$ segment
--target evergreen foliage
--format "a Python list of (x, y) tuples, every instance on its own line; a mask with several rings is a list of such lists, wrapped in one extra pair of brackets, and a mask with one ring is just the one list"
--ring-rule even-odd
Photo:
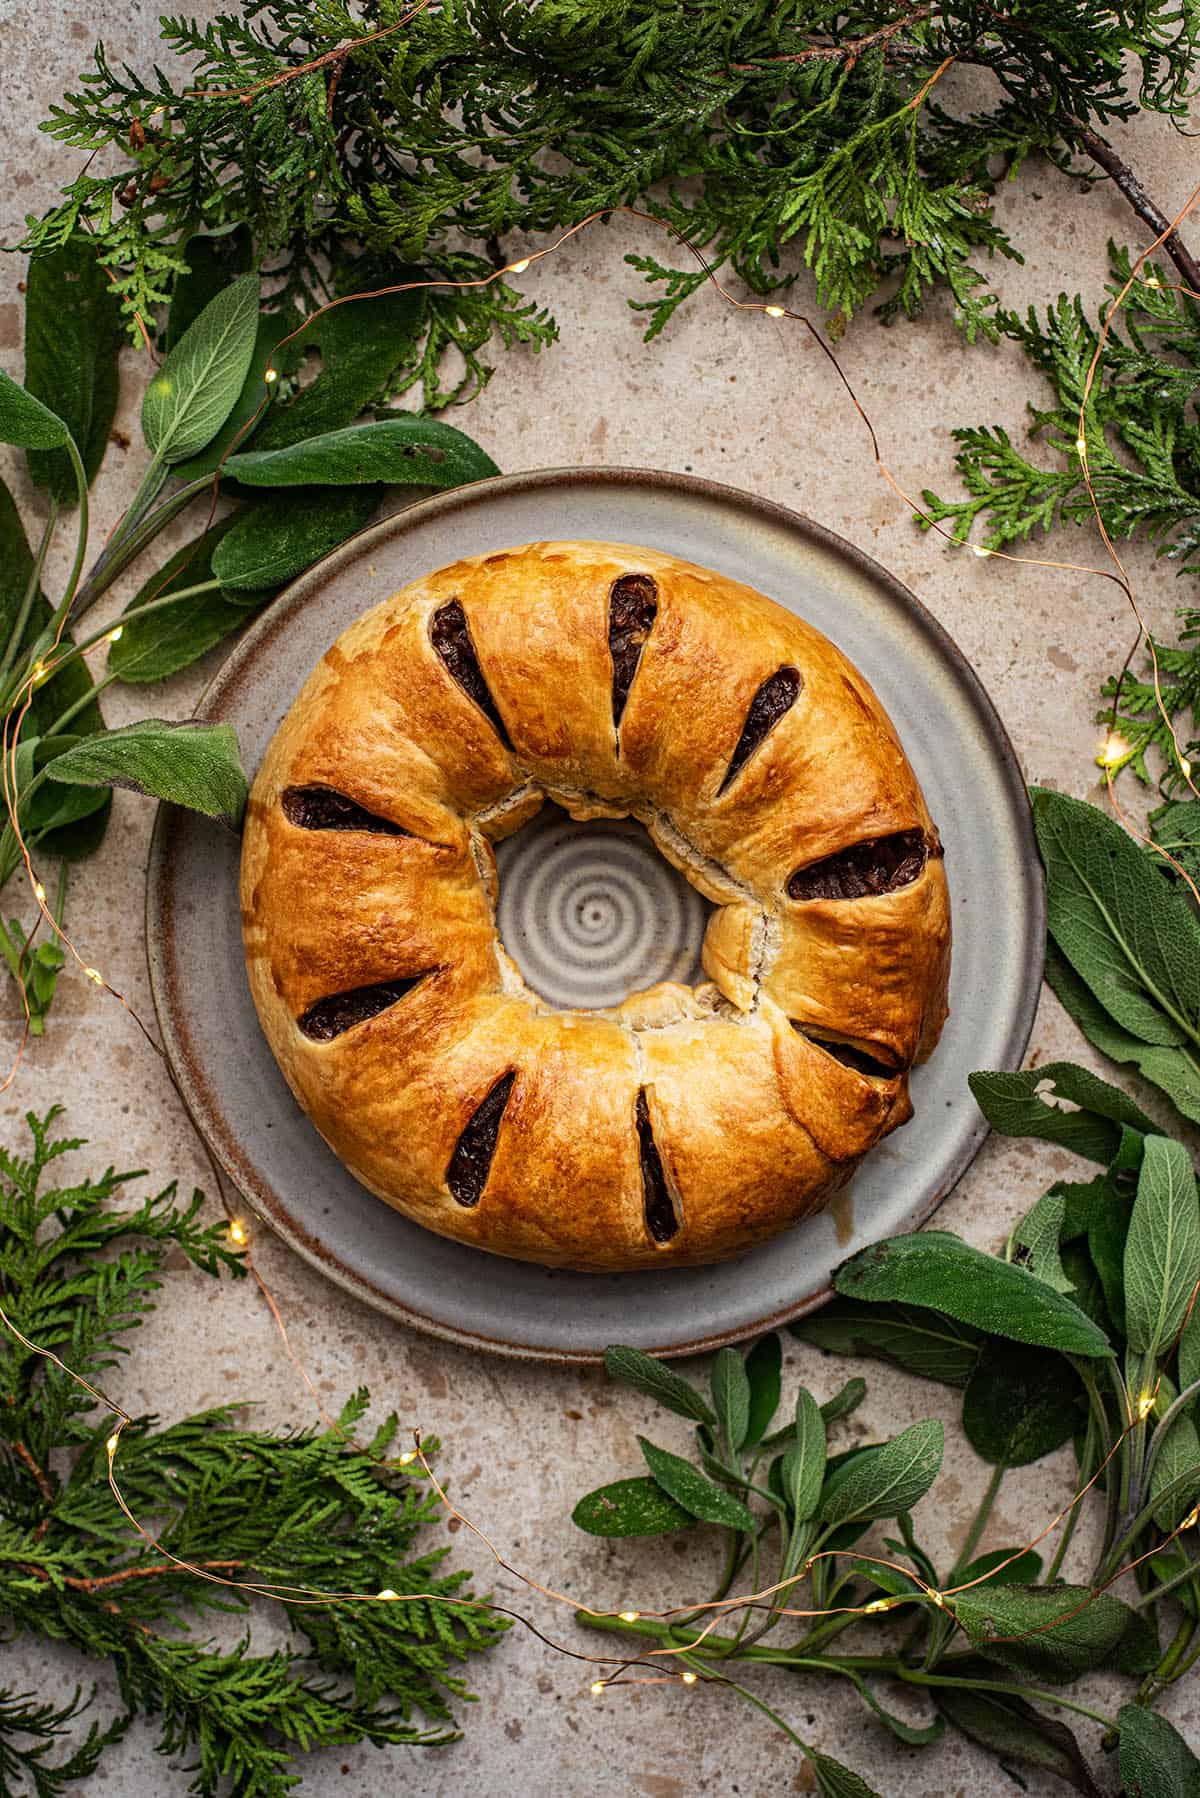
[[(466, 1574), (442, 1569), (446, 1548), (411, 1552), (437, 1503), (393, 1454), (398, 1420), (391, 1415), (361, 1449), (350, 1440), (369, 1403), (360, 1390), (326, 1431), (276, 1432), (245, 1427), (234, 1404), (165, 1425), (143, 1416), (122, 1429), (115, 1465), (121, 1492), (162, 1548), (141, 1539), (120, 1512), (107, 1483), (106, 1440), (113, 1423), (75, 1379), (2, 1328), (0, 1335), (0, 1606), (7, 1630), (51, 1638), (114, 1666), (125, 1713), (58, 1753), (57, 1742), (86, 1704), (79, 1695), (61, 1707), (12, 1692), (0, 1692), (0, 1798), (26, 1791), (48, 1798), (93, 1772), (103, 1751), (138, 1713), (156, 1720), (161, 1752), (187, 1764), (194, 1792), (272, 1798), (297, 1786), (296, 1757), (316, 1748), (353, 1743), (439, 1745), (454, 1739), (452, 1703), (469, 1697), (459, 1665), (497, 1640), (505, 1625), (468, 1592)], [(28, 1118), (33, 1150), (27, 1159), (0, 1149), (0, 1301), (12, 1325), (94, 1384), (102, 1382), (154, 1301), (168, 1253), (211, 1275), (244, 1271), (223, 1225), (200, 1220), (201, 1194), (179, 1204), (173, 1185), (132, 1203), (124, 1190), (137, 1175), (113, 1172), (59, 1187), (52, 1184), (59, 1157), (84, 1145), (52, 1138), (56, 1110)], [(332, 1600), (289, 1604), (283, 1614), (292, 1632), (284, 1647), (254, 1652), (248, 1594), (180, 1569), (170, 1555), (238, 1580), (327, 1592)], [(241, 1638), (226, 1649), (191, 1632), (211, 1612), (242, 1620)], [(333, 1595), (387, 1590), (410, 1602), (335, 1602)]]
[[(811, 0), (698, 0), (687, 6), (653, 0), (439, 0), (414, 13), (406, 1), (255, 0), (205, 26), (181, 16), (163, 19), (163, 42), (184, 68), (145, 75), (112, 63), (101, 45), (79, 89), (54, 108), (45, 129), (90, 157), (49, 218), (28, 220), (28, 249), (63, 243), (83, 223), (96, 234), (128, 315), (149, 317), (182, 272), (188, 235), (248, 223), (260, 252), (282, 271), (284, 297), (307, 308), (327, 291), (369, 288), (419, 272), (469, 280), (504, 261), (499, 241), (510, 233), (542, 234), (621, 204), (642, 204), (762, 295), (790, 284), (793, 246), (816, 277), (819, 300), (839, 327), (874, 295), (885, 317), (915, 314), (935, 287), (946, 286), (967, 334), (994, 330), (993, 299), (977, 258), (1021, 253), (992, 210), (995, 182), (1036, 150), (1061, 163), (1107, 156), (1105, 131), (1145, 107), (1179, 118), (1186, 109), (1200, 18), (1196, 0), (1030, 0), (1012, 17), (979, 0), (943, 5)], [(508, 284), (427, 299), (419, 350), (392, 383), (423, 379), (429, 405), (472, 391), (489, 373), (480, 355), (489, 338), (540, 345), (553, 335), (553, 322)], [(638, 301), (653, 336), (704, 277), (682, 253), (628, 258), (660, 292)], [(466, 374), (446, 388), (438, 369), (448, 347), (465, 356)], [(112, 173), (91, 162), (95, 150), (119, 152)]]

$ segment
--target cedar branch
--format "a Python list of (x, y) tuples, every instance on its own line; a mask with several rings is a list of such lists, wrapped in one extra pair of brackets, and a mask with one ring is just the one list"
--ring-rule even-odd
[(1105, 172), (1142, 222), (1157, 236), (1164, 233), (1161, 246), (1173, 263), (1187, 286), (1195, 291), (1200, 291), (1200, 263), (1187, 249), (1176, 230), (1170, 229), (1170, 221), (1148, 194), (1133, 171), (1107, 142), (1087, 126), (1077, 125), (1078, 143)]
[(932, 5), (924, 5), (889, 24), (859, 38), (844, 43), (809, 47), (802, 51), (768, 57), (751, 62), (728, 65), (733, 72), (752, 73), (760, 69), (777, 65), (800, 65), (817, 60), (836, 60), (844, 57), (851, 68), (868, 49), (887, 43), (894, 37), (913, 25), (928, 20), (933, 10)]

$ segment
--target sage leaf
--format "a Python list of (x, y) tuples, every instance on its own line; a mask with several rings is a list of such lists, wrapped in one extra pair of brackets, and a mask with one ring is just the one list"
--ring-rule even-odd
[(1117, 1651), (1135, 1614), (1111, 1594), (1073, 1585), (1038, 1586), (986, 1585), (956, 1594), (952, 1602), (955, 1616), (974, 1647), (989, 1660), (1055, 1684), (1067, 1683), (1081, 1674), (1107, 1665)]
[(1064, 1245), (1076, 1238), (1086, 1236), (1093, 1221), (1115, 1206), (1129, 1212), (1129, 1194), (1124, 1191), (1110, 1172), (1106, 1171), (1088, 1182), (1057, 1182), (1049, 1191), (1065, 1201), (1059, 1241)]
[[(1040, 1140), (1064, 1146), (1078, 1154), (1107, 1165), (1118, 1151), (1122, 1124), (1148, 1134), (1157, 1127), (1123, 1092), (1084, 1068), (1069, 1062), (1057, 1062), (1018, 1072), (974, 1072), (967, 1077), (971, 1091), (990, 1125), (1002, 1135)], [(1067, 1102), (1071, 1109), (1048, 1102), (1045, 1092)]]
[(174, 465), (173, 472), (178, 479), (189, 482), (218, 471), (233, 449), (243, 449), (255, 441), (271, 415), (270, 406), (276, 387), (266, 381), (267, 368), (273, 361), (278, 369), (280, 340), (299, 323), (299, 314), (289, 308), (259, 317), (256, 327), (254, 345), (246, 374), (236, 400), (216, 433), (201, 450)]
[(589, 1534), (606, 1537), (653, 1536), (695, 1526), (695, 1518), (664, 1491), (653, 1478), (642, 1476), (625, 1479), (596, 1489), (579, 1499), (572, 1513), (574, 1523)]
[(719, 1427), (731, 1453), (735, 1455), (742, 1449), (749, 1428), (750, 1386), (741, 1354), (733, 1348), (722, 1348), (715, 1356), (711, 1376), (711, 1392)]
[[(255, 450), (275, 450), (349, 425), (386, 392), (393, 376), (411, 360), (426, 317), (426, 295), (417, 291), (372, 299), (358, 299), (332, 307), (313, 318), (288, 348), (298, 356), (319, 347), (322, 369), (291, 401), (276, 408), (255, 437)], [(405, 279), (402, 268), (393, 279)]]
[(610, 1377), (618, 1379), (653, 1398), (667, 1410), (692, 1421), (715, 1426), (717, 1420), (706, 1400), (690, 1383), (664, 1363), (633, 1348), (621, 1346), (609, 1346), (604, 1353), (604, 1365)]
[[(1200, 1496), (1200, 1434), (1193, 1419), (1185, 1409), (1168, 1427), (1157, 1449), (1149, 1490), (1149, 1500), (1154, 1507), (1154, 1521), (1166, 1535), (1175, 1530)], [(1177, 1396), (1176, 1390), (1166, 1375), (1160, 1375), (1154, 1414), (1160, 1418)]]
[(1047, 918), (1049, 931), (1064, 956), (1118, 1024), (1144, 1042), (1159, 1045), (1200, 1044), (1200, 929), (1184, 891), (1167, 883), (1124, 830), (1101, 811), (1065, 795), (1034, 788), (1034, 823), (1047, 877)]
[(815, 1516), (820, 1503), (826, 1467), (826, 1434), (825, 1423), (816, 1401), (806, 1389), (801, 1388), (797, 1396), (793, 1444), (784, 1451), (781, 1473), (783, 1492), (796, 1524), (803, 1523)]
[(964, 1395), (962, 1418), (964, 1431), (975, 1452), (989, 1464), (1010, 1467), (1027, 1465), (1054, 1451), (1070, 1438), (1079, 1419), (1075, 1401), (1083, 1389), (1077, 1375), (1068, 1362), (1041, 1349), (991, 1342), (985, 1344)]
[[(839, 1667), (838, 1671), (850, 1679), (863, 1702), (886, 1726), (897, 1739), (911, 1746), (924, 1746), (936, 1741), (944, 1732), (945, 1720), (937, 1714), (929, 1725), (913, 1725), (888, 1710), (879, 1699), (871, 1687), (858, 1671), (849, 1667)], [(918, 1590), (914, 1584), (914, 1592)]]
[(1056, 996), (1092, 1045), (1117, 1063), (1134, 1065), (1141, 1075), (1164, 1092), (1178, 1111), (1192, 1122), (1200, 1122), (1200, 1060), (1193, 1045), (1155, 1046), (1145, 1043), (1116, 1023), (1050, 940), (1046, 947), (1045, 976)]
[(1036, 1551), (1009, 1549), (988, 1550), (954, 1573), (954, 1585), (968, 1585), (974, 1583), (1034, 1584), (1039, 1580), (1042, 1569), (1042, 1559)]
[(259, 287), (257, 277), (249, 274), (233, 282), (214, 297), (184, 333), (146, 389), (142, 410), (142, 429), (148, 447), (160, 463), (177, 464), (198, 453), (217, 435), (241, 393), (254, 351), (257, 332)]
[(868, 1300), (898, 1300), (931, 1307), (973, 1327), (1018, 1341), (1090, 1357), (1109, 1356), (1112, 1351), (1104, 1333), (1071, 1300), (1018, 1267), (978, 1251), (947, 1231), (929, 1231), (892, 1238), (859, 1252), (836, 1271), (835, 1288), (846, 1297)]
[(879, 1794), (858, 1774), (831, 1757), (814, 1751), (809, 1753), (808, 1760), (816, 1776), (818, 1792), (825, 1798), (880, 1798)]
[(243, 812), (248, 788), (240, 762), (236, 735), (231, 726), (147, 720), (85, 738), (47, 765), (49, 779), (67, 784), (125, 788), (236, 824)]
[[(77, 444), (89, 484), (95, 477), (107, 447), (118, 398), (118, 353), (123, 337), (120, 305), (107, 271), (100, 264), (92, 239), (78, 233), (47, 254), (34, 257), (29, 264), (25, 308), (25, 390), (48, 405), (61, 418)], [(63, 449), (27, 451), (30, 476), (36, 484), (47, 488), (60, 506), (77, 504), (78, 493), (73, 466)]]
[(1038, 1200), (1013, 1233), (1013, 1251), (1011, 1259), (1059, 1292), (1070, 1292), (1072, 1283), (1064, 1271), (1059, 1250), (1066, 1213), (1066, 1198), (1052, 1189)]
[(306, 488), (276, 493), (241, 512), (212, 554), (212, 571), (228, 591), (257, 591), (278, 588), (313, 564), (364, 526), (377, 508), (382, 488), (371, 486), (333, 489)]
[[(0, 481), (0, 654), (12, 635), (33, 568), (33, 559), (16, 506), (7, 488)], [(63, 712), (84, 698), (94, 687), (86, 661), (78, 657), (64, 663), (50, 679), (35, 689), (23, 725), (27, 736), (43, 735)], [(47, 628), (53, 613), (41, 592), (37, 592), (20, 645), (20, 652), (26, 656)], [(99, 704), (94, 700), (75, 716), (72, 729), (80, 735), (104, 728)], [(63, 634), (61, 649), (73, 647), (73, 637)], [(62, 853), (57, 842), (42, 845), (51, 853)]]
[(274, 487), (373, 483), (419, 485), (445, 489), (498, 474), (499, 470), (489, 456), (465, 434), (438, 421), (414, 414), (398, 413), (385, 419), (329, 432), (277, 450), (253, 450), (232, 455), (225, 464), (225, 474), (250, 487)]
[(893, 1516), (910, 1509), (928, 1492), (940, 1469), (944, 1447), (944, 1431), (940, 1420), (926, 1420), (913, 1425), (888, 1442), (862, 1450), (834, 1470), (827, 1479), (820, 1501), (820, 1516), (825, 1523), (836, 1524)]
[[(189, 665), (248, 621), (246, 605), (231, 602), (220, 591), (186, 598), (171, 606), (121, 625), (121, 636), (108, 650), (108, 670), (124, 683), (141, 684), (161, 681)], [(148, 578), (126, 609), (127, 613), (151, 601), (168, 599), (174, 591), (190, 589), (213, 577), (212, 554), (235, 520), (226, 519), (185, 545)]]
[(59, 448), (67, 443), (70, 435), (67, 426), (57, 415), (4, 372), (0, 370), (0, 442), (27, 449), (42, 450)]
[(959, 1688), (934, 1688), (931, 1694), (940, 1712), (963, 1735), (994, 1753), (1007, 1773), (1013, 1761), (1056, 1776), (1086, 1798), (1102, 1798), (1074, 1736), (1064, 1724), (1046, 1716), (1024, 1700), (1013, 1695)]
[(652, 1476), (664, 1491), (697, 1520), (719, 1524), (742, 1532), (753, 1532), (755, 1520), (744, 1505), (682, 1458), (651, 1443), (639, 1435), (638, 1441)]
[(1178, 1368), (1180, 1389), (1185, 1389), (1200, 1380), (1200, 1299), (1191, 1308), (1180, 1336), (1178, 1348)]
[(1127, 1703), (1118, 1711), (1119, 1743), (1119, 1769), (1124, 1792), (1131, 1798), (1200, 1798), (1200, 1762), (1179, 1732), (1163, 1717), (1135, 1703)]
[(1131, 1200), (1124, 1199), (1097, 1213), (1090, 1222), (1087, 1237), (1089, 1254), (1099, 1276), (1108, 1312), (1119, 1335), (1124, 1336), (1126, 1330), (1124, 1272), (1126, 1242), (1131, 1212)]
[(860, 1377), (853, 1377), (830, 1399), (821, 1403), (820, 1410), (827, 1427), (834, 1422), (841, 1420), (850, 1415), (862, 1404), (867, 1392), (866, 1382)]
[(745, 1356), (745, 1369), (750, 1391), (749, 1412), (745, 1443), (749, 1448), (757, 1445), (765, 1435), (776, 1412), (780, 1398), (782, 1353), (779, 1335), (772, 1333), (759, 1339)]
[(1124, 1254), (1126, 1336), (1132, 1350), (1152, 1357), (1165, 1352), (1179, 1330), (1200, 1277), (1200, 1206), (1191, 1160), (1182, 1145), (1168, 1138), (1148, 1137)]
[(240, 223), (233, 230), (218, 234), (196, 233), (188, 237), (181, 250), (186, 270), (177, 274), (173, 284), (164, 335), (165, 346), (168, 351), (176, 345), (210, 302), (235, 279), (250, 272), (253, 264), (252, 236), (248, 226)]
[(921, 1307), (893, 1304), (870, 1305), (838, 1297), (816, 1314), (788, 1326), (792, 1334), (828, 1353), (875, 1358), (899, 1367), (912, 1374), (955, 1387), (966, 1385), (978, 1356), (981, 1336), (968, 1326)]

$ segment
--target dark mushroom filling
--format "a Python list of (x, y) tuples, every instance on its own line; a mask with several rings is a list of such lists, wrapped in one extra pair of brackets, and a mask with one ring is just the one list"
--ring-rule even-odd
[(400, 837), (412, 834), (394, 822), (370, 811), (336, 789), (318, 785), (291, 786), (282, 793), (281, 803), (283, 811), (289, 822), (301, 829), (312, 831), (352, 831)]
[(435, 651), (453, 679), (490, 721), (506, 749), (512, 747), (509, 734), (485, 679), (473, 644), (464, 610), (456, 598), (445, 603), (433, 613), (430, 626), (430, 638)]
[(636, 1104), (636, 1122), (639, 1144), (639, 1158), (643, 1190), (644, 1215), (648, 1232), (655, 1242), (666, 1243), (678, 1232), (679, 1222), (666, 1182), (661, 1159), (653, 1134), (645, 1090), (640, 1089)]
[(785, 665), (761, 683), (753, 697), (739, 738), (718, 793), (723, 793), (773, 728), (795, 703), (803, 685), (802, 677), (796, 668)]
[(328, 996), (311, 1005), (297, 1020), (300, 1031), (313, 1041), (328, 1042), (385, 1011), (404, 997), (431, 973), (438, 970), (425, 970), (415, 975), (362, 986)]
[(654, 623), (657, 612), (657, 585), (649, 575), (630, 574), (618, 578), (611, 586), (609, 600), (609, 645), (613, 668), (612, 705), (614, 724), (619, 726), (644, 647)]
[(786, 885), (789, 898), (800, 901), (850, 899), (886, 894), (912, 884), (922, 872), (930, 855), (941, 856), (940, 844), (929, 842), (921, 829), (912, 829), (858, 843), (793, 872)]
[(446, 1180), (454, 1199), (468, 1209), (478, 1204), (485, 1187), (496, 1150), (501, 1122), (516, 1078), (515, 1070), (501, 1077), (477, 1108), (459, 1137), (447, 1169)]

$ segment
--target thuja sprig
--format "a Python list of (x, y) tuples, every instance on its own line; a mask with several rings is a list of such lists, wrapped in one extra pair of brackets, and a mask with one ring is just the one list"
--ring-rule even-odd
[[(443, 1569), (446, 1548), (412, 1552), (437, 1504), (407, 1460), (393, 1453), (398, 1420), (389, 1416), (361, 1449), (352, 1440), (369, 1402), (359, 1391), (326, 1431), (275, 1432), (244, 1427), (234, 1404), (161, 1426), (153, 1416), (135, 1419), (122, 1429), (117, 1464), (122, 1495), (154, 1540), (140, 1537), (116, 1506), (106, 1478), (109, 1417), (80, 1382), (101, 1383), (153, 1302), (170, 1252), (210, 1275), (244, 1271), (225, 1226), (201, 1221), (201, 1194), (180, 1205), (173, 1186), (130, 1204), (131, 1174), (115, 1172), (56, 1186), (59, 1159), (84, 1144), (51, 1137), (56, 1111), (28, 1118), (32, 1147), (26, 1158), (0, 1148), (0, 1611), (8, 1630), (46, 1637), (113, 1666), (125, 1712), (74, 1741), (81, 1698), (59, 1708), (13, 1693), (0, 1694), (0, 1792), (52, 1794), (88, 1776), (133, 1715), (154, 1721), (163, 1753), (188, 1759), (199, 1794), (250, 1793), (270, 1798), (294, 1788), (296, 1757), (321, 1746), (353, 1743), (438, 1745), (454, 1738), (453, 1705), (469, 1696), (459, 1667), (471, 1654), (494, 1645), (506, 1625), (469, 1593), (466, 1574)], [(292, 1633), (286, 1647), (254, 1653), (249, 1626), (263, 1603), (239, 1588), (238, 1581), (298, 1588), (314, 1596), (281, 1612)], [(245, 1619), (247, 1632), (231, 1649), (219, 1648), (192, 1633), (215, 1610)], [(391, 1594), (395, 1602), (321, 1601), (325, 1593)], [(60, 1356), (71, 1372), (29, 1349), (21, 1336)], [(187, 1562), (235, 1584), (206, 1582), (177, 1563)]]
[[(243, 232), (225, 239), (193, 238), (191, 273), (177, 284), (162, 326), (164, 358), (150, 366), (140, 414), (145, 456), (136, 493), (88, 569), (88, 484), (100, 467), (117, 400), (118, 308), (92, 244), (75, 238), (33, 264), (27, 288), (25, 385), (0, 372), (0, 441), (22, 447), (47, 503), (33, 550), (8, 490), (0, 484), (0, 749), (6, 760), (5, 816), (0, 828), (0, 890), (28, 855), (67, 861), (92, 853), (104, 836), (113, 786), (127, 787), (237, 825), (247, 786), (233, 729), (148, 719), (106, 731), (98, 700), (107, 686), (159, 684), (244, 627), (283, 585), (369, 521), (388, 486), (446, 488), (497, 472), (490, 458), (469, 438), (439, 421), (404, 411), (357, 423), (414, 343), (421, 308), (400, 299), (385, 312), (368, 301), (332, 311), (302, 326), (288, 309), (265, 311)], [(41, 1034), (65, 957), (63, 875), (54, 900), (35, 873), (36, 917), (0, 926), (0, 951), (19, 986), (31, 1032)], [(151, 573), (117, 619), (94, 629), (90, 610), (189, 508), (208, 526)], [(46, 558), (75, 511), (71, 571), (57, 600), (44, 596)], [(319, 371), (300, 388), (301, 367), (320, 354)], [(106, 671), (94, 680), (87, 655), (106, 654)], [(84, 970), (103, 985), (103, 970)]]
[[(163, 19), (163, 42), (184, 64), (177, 79), (114, 66), (101, 45), (81, 86), (53, 108), (46, 130), (82, 151), (117, 150), (118, 167), (104, 175), (90, 161), (46, 220), (29, 219), (26, 247), (46, 249), (88, 222), (131, 320), (151, 315), (189, 260), (185, 239), (199, 216), (209, 229), (247, 224), (264, 254), (278, 259), (290, 299), (308, 307), (363, 249), (379, 275), (413, 264), (454, 279), (498, 261), (496, 243), (508, 232), (539, 233), (628, 202), (648, 207), (719, 265), (728, 264), (759, 294), (791, 280), (783, 259), (793, 244), (816, 277), (820, 302), (842, 323), (875, 295), (887, 316), (916, 313), (932, 290), (948, 288), (967, 332), (990, 331), (991, 296), (978, 257), (1020, 255), (990, 204), (998, 173), (1036, 151), (1104, 173), (1145, 219), (1154, 209), (1108, 137), (1113, 127), (1145, 107), (1178, 118), (1186, 113), (1198, 27), (1191, 6), (1027, 0), (1015, 14), (977, 0), (939, 6), (871, 0), (832, 9), (822, 0), (754, 0), (733, 10), (722, 0), (672, 6), (649, 0), (561, 0), (532, 8), (523, 0), (469, 0), (411, 8), (399, 0), (315, 7), (292, 0), (254, 0), (206, 24), (180, 16)], [(425, 320), (422, 377), (434, 380), (443, 349), (466, 346), (468, 387), (486, 372), (475, 358), (489, 335), (544, 342), (550, 323), (508, 290), (447, 297)], [(699, 283), (695, 270), (634, 256), (632, 264), (663, 291), (644, 304), (653, 336)], [(949, 100), (942, 76), (953, 67), (987, 71), (997, 99), (983, 111)]]
[[(707, 1395), (673, 1369), (628, 1347), (608, 1351), (607, 1369), (695, 1427), (691, 1456), (639, 1438), (646, 1471), (590, 1492), (574, 1511), (578, 1526), (600, 1536), (649, 1536), (716, 1526), (726, 1534), (724, 1574), (706, 1605), (675, 1619), (578, 1611), (579, 1622), (660, 1650), (662, 1676), (729, 1684), (778, 1726), (809, 1764), (820, 1792), (871, 1794), (867, 1778), (830, 1761), (754, 1683), (765, 1665), (850, 1684), (877, 1720), (909, 1746), (925, 1746), (951, 1726), (1010, 1765), (1028, 1765), (1096, 1798), (1098, 1789), (1077, 1738), (1076, 1717), (1099, 1726), (1105, 1747), (1117, 1746), (1124, 1790), (1188, 1792), (1200, 1782), (1200, 1760), (1153, 1706), (1200, 1661), (1200, 1432), (1200, 1200), (1190, 1154), (1119, 1088), (1071, 1062), (971, 1077), (973, 1094), (996, 1131), (1050, 1142), (1097, 1165), (1093, 1178), (1056, 1182), (990, 1256), (943, 1230), (898, 1237), (862, 1251), (835, 1272), (836, 1299), (791, 1332), (827, 1354), (875, 1358), (962, 1392), (962, 1433), (990, 1472), (963, 1545), (948, 1564), (929, 1549), (913, 1510), (937, 1487), (943, 1426), (927, 1419), (882, 1442), (838, 1449), (832, 1432), (867, 1391), (859, 1378), (824, 1403), (802, 1386), (778, 1425), (782, 1356), (777, 1336), (716, 1356)], [(1053, 988), (1101, 1050), (1137, 1065), (1194, 1119), (1200, 1028), (1193, 971), (1200, 962), (1200, 927), (1186, 899), (1104, 812), (1054, 793), (1035, 794), (1035, 820), (1047, 878)], [(980, 1550), (1005, 1476), (1071, 1443), (1076, 1481), (1036, 1539)], [(1085, 1507), (1096, 1512), (1098, 1541), (1091, 1569), (1065, 1581), (1061, 1575)], [(1074, 1686), (1101, 1669), (1129, 1678), (1128, 1698), (1112, 1716)], [(897, 1682), (927, 1701), (921, 1723), (891, 1713), (883, 1692)], [(1124, 1600), (1109, 1589), (1125, 1569), (1133, 1574)]]

